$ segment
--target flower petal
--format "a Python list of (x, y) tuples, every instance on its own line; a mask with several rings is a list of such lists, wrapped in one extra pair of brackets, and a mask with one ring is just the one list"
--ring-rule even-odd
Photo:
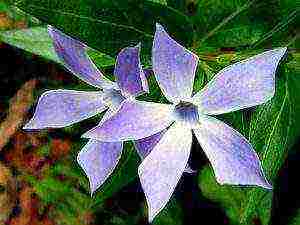
[(83, 137), (95, 139), (102, 141), (112, 142), (116, 141), (120, 141), (135, 140), (150, 136), (154, 134), (159, 132), (169, 126), (174, 120), (172, 115), (173, 111), (173, 105), (162, 104), (149, 102), (135, 101), (127, 100), (123, 102), (123, 103), (118, 112), (113, 115), (98, 126), (89, 131), (83, 135)]
[(86, 48), (87, 48), (84, 44), (79, 41), (72, 38), (64, 34), (60, 31), (51, 26), (48, 26), (48, 31), (51, 38), (52, 38), (55, 50), (58, 56), (62, 61), (67, 69), (79, 78), (91, 85), (96, 87), (103, 88), (111, 88), (116, 86), (114, 82), (107, 80), (103, 75), (97, 68), (86, 53)]
[(193, 130), (197, 138), (213, 167), (217, 181), (221, 184), (248, 185), (257, 185), (268, 189), (272, 188), (265, 177), (258, 157), (251, 145), (244, 137), (235, 130), (224, 123), (212, 117), (204, 116), (200, 118), (200, 124)]
[(24, 129), (33, 129), (52, 128), (56, 128), (68, 126), (72, 124), (88, 118), (93, 116), (101, 112), (107, 108), (103, 103), (101, 99), (102, 93), (98, 91), (88, 92), (83, 91), (63, 90), (53, 90), (43, 93), (39, 100), (33, 117), (24, 127)]
[(137, 140), (134, 141), (134, 145), (139, 155), (142, 160), (146, 158), (156, 145), (161, 139), (165, 133), (166, 131), (166, 129), (162, 130), (162, 131), (155, 134), (151, 136), (147, 137)]
[(132, 95), (133, 96), (137, 96), (145, 92), (149, 91), (146, 77), (142, 68), (140, 61), (140, 44), (135, 47), (129, 47), (125, 48), (118, 54), (114, 73), (116, 77), (117, 84), (118, 84), (124, 96)]
[(91, 194), (92, 194), (103, 184), (113, 171), (117, 165), (120, 159), (123, 146), (122, 142), (102, 142), (95, 140), (90, 140), (79, 153), (77, 157), (77, 161), (82, 168), (86, 174), (89, 180), (90, 184)]
[(275, 90), (275, 72), (280, 60), (286, 52), (286, 48), (278, 48), (255, 56), (243, 61), (234, 64), (220, 71), (210, 83), (201, 91), (196, 94), (193, 98), (194, 103), (198, 105), (204, 114), (217, 115), (261, 104), (269, 100), (273, 97)]
[(170, 37), (161, 25), (156, 24), (156, 31), (153, 44), (152, 55), (153, 70), (157, 80), (164, 94), (168, 100), (175, 103), (185, 99), (190, 99), (192, 94), (194, 78), (197, 65), (198, 61), (198, 57), (194, 54), (180, 45), (174, 40)]
[(192, 142), (192, 135), (191, 130), (186, 127), (182, 126), (177, 123), (175, 123), (165, 134), (148, 156), (144, 160), (139, 167), (139, 175), (142, 186), (147, 199), (149, 215), (149, 221), (151, 222), (158, 213), (165, 207), (172, 195), (178, 182), (182, 175), (187, 164), (190, 153)]
[[(153, 135), (152, 136), (137, 140), (134, 141), (134, 145), (141, 159), (144, 160), (154, 148), (156, 145), (161, 139), (165, 133), (166, 131), (166, 129), (162, 131)], [(196, 171), (192, 169), (191, 168), (187, 163), (186, 169), (183, 171), (186, 173), (193, 173)]]

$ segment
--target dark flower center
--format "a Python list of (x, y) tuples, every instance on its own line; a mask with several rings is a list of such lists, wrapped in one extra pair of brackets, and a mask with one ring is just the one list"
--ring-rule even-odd
[(191, 125), (197, 124), (199, 120), (198, 107), (191, 103), (182, 101), (176, 105), (175, 108), (174, 113), (177, 120), (178, 121), (190, 124)]
[(122, 94), (120, 90), (110, 89), (108, 90), (104, 90), (103, 100), (108, 107), (112, 110), (116, 111), (120, 106), (122, 102), (126, 99)]

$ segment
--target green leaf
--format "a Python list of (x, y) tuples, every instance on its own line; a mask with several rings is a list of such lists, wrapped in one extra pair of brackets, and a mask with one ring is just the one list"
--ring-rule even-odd
[(120, 49), (131, 45), (135, 45), (139, 42), (142, 42), (142, 50), (148, 61), (150, 58), (152, 40), (156, 22), (161, 23), (167, 27), (168, 31), (184, 44), (190, 44), (193, 36), (193, 32), (191, 24), (188, 17), (173, 9), (167, 6), (150, 1), (132, 0), (113, 1), (103, 0), (96, 1), (82, 0), (72, 0), (68, 1), (52, 0), (17, 0), (15, 5), (26, 12), (46, 23), (54, 26), (68, 34), (77, 37), (91, 47), (99, 50), (102, 52), (114, 57)]
[(183, 219), (183, 211), (181, 206), (177, 200), (173, 198), (161, 212), (154, 220), (152, 224), (155, 225), (182, 225), (184, 224)]
[[(297, 33), (297, 15), (299, 11), (293, 2), (289, 0), (281, 1), (275, 3), (271, 1), (243, 0), (242, 1), (232, 0), (224, 1), (218, 0), (204, 0), (200, 1), (186, 1), (187, 4), (179, 7), (183, 12), (187, 12), (193, 22), (195, 29), (195, 37), (193, 45), (194, 50), (198, 52), (205, 51), (215, 51), (221, 49), (232, 48), (236, 49), (251, 48), (258, 46), (268, 48), (271, 46), (285, 46), (294, 44)], [(172, 4), (178, 5), (176, 0), (171, 0)], [(196, 8), (191, 12), (188, 8), (192, 6)]]
[[(265, 172), (268, 178), (272, 181), (274, 181), (286, 157), (288, 152), (299, 136), (300, 130), (300, 119), (298, 115), (300, 114), (300, 108), (299, 104), (300, 100), (299, 94), (300, 88), (300, 73), (294, 69), (283, 65), (281, 73), (278, 77), (276, 93), (273, 99), (269, 102), (257, 108), (251, 120), (249, 135), (249, 139), (250, 141), (258, 152)], [(270, 216), (271, 204), (271, 195), (266, 191), (254, 189), (248, 193), (246, 203), (244, 207), (244, 211), (241, 216), (241, 220), (246, 220), (252, 215), (254, 211), (260, 209), (259, 211), (265, 215), (266, 215), (267, 211)], [(267, 203), (265, 202), (269, 202), (269, 207), (261, 208), (259, 205)]]
[(290, 225), (299, 225), (300, 223), (300, 209), (298, 209), (296, 214), (294, 218), (292, 218), (289, 224)]
[[(239, 124), (238, 126), (232, 125), (246, 136), (258, 153), (260, 157), (266, 175), (271, 182), (275, 180), (279, 170), (286, 158), (288, 152), (300, 134), (300, 105), (299, 107), (300, 98), (299, 94), (300, 88), (300, 75), (294, 66), (293, 62), (297, 58), (291, 54), (288, 59), (291, 61), (282, 66), (277, 74), (276, 87), (276, 92), (272, 100), (256, 108), (251, 116), (249, 132), (247, 122), (245, 125), (246, 130), (241, 127), (242, 122), (234, 122), (237, 119), (231, 120), (234, 124)], [(228, 186), (221, 187), (215, 183), (213, 176), (208, 176), (207, 173), (214, 174), (211, 172), (204, 171), (199, 176), (199, 185), (205, 196), (218, 202), (224, 207), (233, 224), (241, 223), (244, 224), (251, 224), (255, 218), (260, 220), (262, 224), (267, 225), (270, 221), (273, 192), (259, 188), (248, 188), (238, 189)], [(224, 196), (239, 196), (239, 201), (232, 201), (232, 203)]]
[(9, 44), (13, 46), (17, 47), (34, 54), (39, 55), (47, 59), (51, 60), (55, 62), (60, 63), (60, 61), (56, 54), (52, 44), (52, 41), (49, 36), (46, 28), (44, 27), (36, 27), (32, 28), (19, 30), (14, 30), (10, 31), (0, 32), (0, 40)]
[(251, 45), (258, 41), (264, 33), (265, 32), (265, 28), (264, 27), (260, 25), (246, 24), (239, 24), (232, 27), (225, 29), (221, 29), (220, 31), (216, 31), (214, 35), (209, 39), (207, 41), (205, 44), (210, 46), (214, 46), (219, 47), (217, 46), (235, 47), (246, 46)]
[[(200, 171), (198, 178), (198, 183), (203, 195), (213, 201), (221, 204), (221, 206), (225, 211), (230, 220), (230, 225), (236, 225), (240, 224), (239, 218), (237, 215), (239, 216), (242, 205), (243, 200), (244, 202), (245, 196), (243, 190), (238, 187), (231, 187), (227, 185), (221, 185), (217, 183), (213, 172), (211, 167), (207, 166)], [(252, 223), (248, 224), (249, 225)]]
[(150, 1), (164, 5), (167, 5), (167, 0), (148, 0)]
[(32, 180), (32, 183), (38, 196), (40, 197), (43, 202), (48, 203), (55, 203), (60, 200), (65, 198), (66, 194), (70, 194), (71, 188), (72, 187), (69, 187), (64, 183), (57, 180), (53, 178), (49, 177), (41, 180)]
[[(0, 32), (0, 40), (6, 43), (24, 50), (33, 54), (38, 55), (46, 59), (53, 61), (57, 63), (62, 64), (55, 51), (50, 37), (45, 26), (39, 26), (26, 29), (18, 30), (4, 31)], [(102, 67), (102, 68), (106, 67), (113, 66), (115, 62), (115, 60), (105, 54), (100, 52), (93, 49), (88, 49), (88, 54), (98, 67)]]

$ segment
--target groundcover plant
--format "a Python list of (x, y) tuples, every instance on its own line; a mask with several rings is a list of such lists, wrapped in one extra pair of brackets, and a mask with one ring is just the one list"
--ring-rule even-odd
[[(89, 92), (69, 90), (54, 90), (43, 93), (38, 103), (33, 117), (24, 127), (24, 129), (35, 129), (64, 127), (83, 120), (103, 111), (107, 110), (103, 117), (103, 121), (116, 111), (117, 111), (123, 101), (128, 98), (132, 98), (148, 90), (147, 82), (139, 61), (139, 46), (135, 47), (129, 47), (122, 50), (118, 55), (114, 73), (118, 82), (114, 83), (106, 79), (89, 58), (85, 51), (87, 47), (83, 44), (65, 35), (49, 26), (48, 31), (52, 39), (56, 51), (59, 57), (69, 70), (83, 80), (93, 86), (104, 90)], [(90, 140), (79, 153), (77, 158), (78, 162), (87, 174), (90, 182), (91, 194), (100, 187), (116, 166), (121, 156), (123, 146), (123, 142), (102, 142), (95, 140)]]
[(0, 140), (0, 223), (11, 224), (192, 224), (207, 220), (212, 224), (284, 224), (293, 225), (299, 223), (299, 199), (295, 180), (299, 166), (298, 140), (300, 133), (300, 80), (298, 59), (297, 8), (293, 1), (174, 1), (170, 0), (97, 1), (19, 0), (0, 3), (0, 25), (1, 55), (7, 55), (0, 65), (2, 93), (0, 101), (3, 110), (0, 127), (2, 136)]
[(192, 96), (193, 82), (198, 61), (198, 57), (174, 41), (166, 32), (161, 25), (157, 24), (153, 43), (152, 56), (153, 70), (158, 83), (169, 101), (174, 104), (161, 104), (130, 100), (125, 101), (117, 112), (98, 126), (84, 134), (84, 137), (110, 142), (136, 140), (151, 136), (169, 127), (165, 134), (143, 161), (139, 169), (139, 174), (149, 207), (149, 221), (151, 222), (167, 203), (177, 184), (188, 162), (192, 143), (192, 130), (196, 136), (212, 165), (219, 183), (224, 184), (259, 185), (270, 190), (271, 186), (266, 179), (263, 174), (258, 157), (249, 142), (239, 133), (220, 121), (208, 115), (216, 115), (249, 107), (264, 103), (273, 97), (275, 90), (275, 71), (280, 60), (286, 52), (286, 48), (281, 48), (265, 52), (251, 58), (228, 67), (219, 72), (212, 81), (199, 92)]

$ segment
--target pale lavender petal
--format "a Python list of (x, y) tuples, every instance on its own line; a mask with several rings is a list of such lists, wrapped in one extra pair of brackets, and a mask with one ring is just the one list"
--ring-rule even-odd
[(194, 132), (199, 142), (213, 167), (217, 181), (221, 184), (246, 185), (255, 185), (270, 189), (272, 188), (265, 177), (258, 157), (251, 145), (244, 137), (235, 130), (224, 123), (212, 117), (206, 116), (201, 116), (198, 127), (195, 127)]
[[(149, 137), (148, 137), (134, 141), (134, 145), (141, 159), (144, 160), (154, 148), (158, 142), (159, 142), (165, 133), (166, 131), (166, 129), (162, 131)], [(186, 173), (193, 173), (196, 171), (192, 169), (191, 168), (187, 163), (186, 169), (183, 171)]]
[(90, 184), (91, 194), (92, 194), (103, 184), (113, 171), (117, 165), (120, 159), (123, 146), (122, 142), (102, 142), (95, 140), (90, 140), (79, 153), (77, 157), (77, 161), (82, 168), (86, 174), (89, 180)]
[(158, 213), (165, 207), (174, 191), (176, 186), (182, 175), (187, 164), (190, 153), (192, 142), (192, 134), (190, 129), (189, 129), (176, 123), (169, 128), (169, 129), (151, 152), (140, 165), (138, 170), (140, 179), (146, 198), (148, 205), (149, 219), (150, 223)]
[(194, 78), (197, 65), (198, 61), (198, 57), (194, 54), (180, 45), (168, 35), (164, 29), (161, 25), (157, 24), (156, 27), (156, 31), (153, 44), (152, 55), (153, 70), (157, 80), (164, 94), (169, 101), (174, 102), (178, 102), (185, 99), (190, 99), (192, 94)]
[(75, 123), (93, 116), (101, 112), (107, 108), (102, 101), (102, 93), (98, 91), (88, 92), (83, 91), (65, 90), (53, 90), (43, 93), (39, 100), (33, 117), (24, 127), (24, 129), (33, 129), (52, 128), (56, 128), (68, 126)]
[(60, 31), (51, 26), (48, 26), (48, 31), (51, 38), (52, 38), (55, 50), (58, 56), (62, 61), (67, 69), (79, 78), (91, 85), (96, 87), (103, 88), (111, 88), (117, 86), (114, 82), (107, 80), (103, 75), (97, 68), (86, 53), (86, 45), (77, 40), (74, 39), (64, 34)]
[(161, 131), (170, 125), (174, 121), (173, 114), (173, 105), (155, 103), (149, 102), (145, 102), (132, 100), (127, 100), (123, 102), (123, 103), (118, 112), (113, 115), (98, 126), (89, 131), (83, 135), (83, 137), (95, 139), (102, 141), (112, 142), (116, 141), (120, 141), (135, 140), (143, 138), (148, 137)]
[(140, 44), (135, 47), (129, 47), (125, 48), (118, 54), (114, 73), (116, 77), (116, 81), (124, 96), (137, 96), (141, 94), (149, 91), (146, 77), (142, 68), (140, 61)]
[(286, 52), (286, 48), (279, 48), (269, 51), (268, 51), (227, 67), (219, 72), (211, 82), (202, 90), (196, 94), (193, 98), (194, 103), (198, 105), (200, 110), (205, 114), (216, 115), (254, 106), (264, 103), (273, 97), (275, 90), (275, 72), (280, 60)]

